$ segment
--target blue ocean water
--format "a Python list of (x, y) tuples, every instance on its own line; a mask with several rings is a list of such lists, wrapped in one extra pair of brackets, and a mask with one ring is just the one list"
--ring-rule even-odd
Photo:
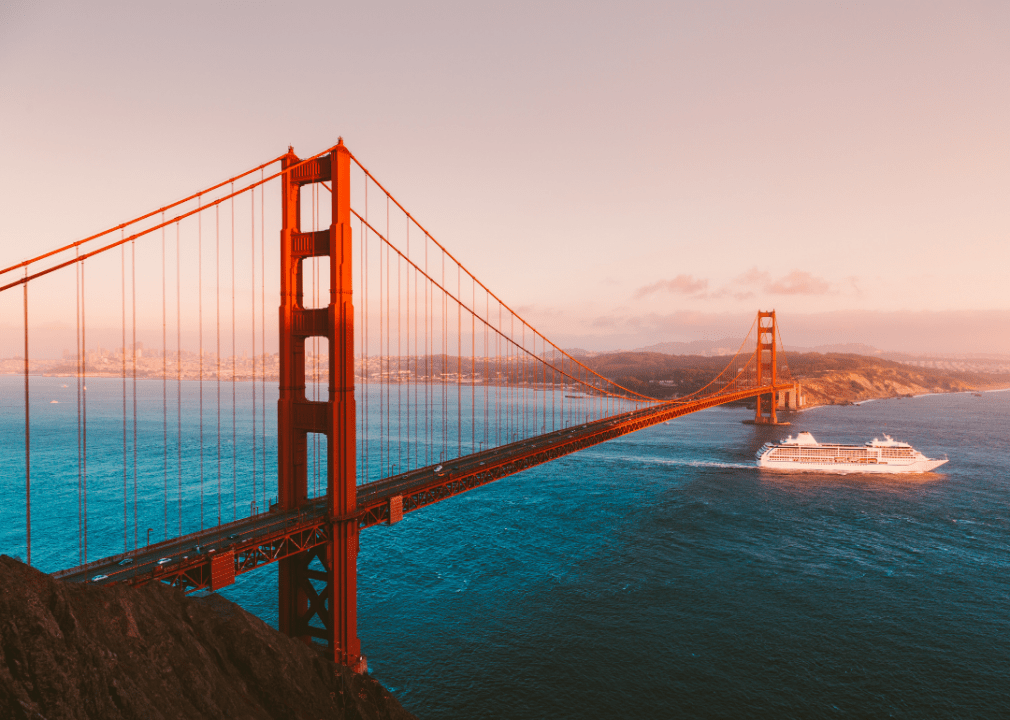
[[(791, 429), (743, 425), (746, 409), (714, 409), (663, 424), (556, 461), (407, 516), (397, 525), (363, 532), (359, 560), (359, 633), (372, 672), (421, 718), (663, 718), (1010, 717), (1010, 615), (1008, 473), (1010, 466), (1010, 392), (934, 396), (814, 409), (796, 415)], [(887, 432), (932, 456), (946, 452), (951, 460), (936, 473), (909, 477), (772, 473), (754, 468), (753, 452), (766, 441), (803, 429), (824, 441), (862, 442)], [(248, 574), (224, 594), (275, 624), (275, 567)], [(0, 535), (0, 550), (18, 553), (16, 480), (5, 470), (2, 489), (8, 521)], [(120, 520), (122, 500), (109, 495)]]

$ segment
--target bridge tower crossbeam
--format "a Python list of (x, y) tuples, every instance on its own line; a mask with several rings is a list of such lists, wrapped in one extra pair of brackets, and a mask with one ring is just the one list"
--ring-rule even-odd
[[(354, 365), (354, 310), (352, 302), (352, 245), (350, 201), (350, 155), (341, 140), (331, 153), (302, 164), (291, 148), (282, 161), (282, 175), (281, 297), (279, 317), (280, 377), (278, 408), (278, 500), (281, 511), (294, 510), (307, 504), (307, 439), (310, 432), (326, 436), (326, 489), (329, 542), (279, 561), (279, 626), (284, 633), (308, 642), (324, 641), (328, 655), (336, 662), (362, 672), (368, 667), (357, 636), (356, 591), (359, 520), (354, 516), (356, 500)], [(303, 185), (331, 181), (332, 191), (332, 218), (329, 230), (301, 232), (300, 191)], [(309, 401), (305, 385), (305, 342), (310, 337), (324, 337), (329, 343), (329, 384), (327, 401)], [(329, 257), (330, 300), (326, 308), (305, 308), (302, 260), (315, 257)]]

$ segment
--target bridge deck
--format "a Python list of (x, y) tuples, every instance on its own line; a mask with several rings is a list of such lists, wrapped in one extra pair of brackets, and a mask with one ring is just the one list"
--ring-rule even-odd
[[(216, 589), (232, 582), (230, 578), (329, 541), (331, 525), (325, 498), (314, 500), (293, 511), (272, 511), (55, 573), (55, 577), (77, 582), (142, 584), (157, 580), (190, 592), (206, 588)], [(354, 514), (362, 529), (390, 521), (390, 503), (399, 496), (404, 514), (549, 461), (665, 421), (722, 404), (786, 389), (791, 386), (766, 386), (688, 402), (673, 402), (660, 404), (541, 435), (359, 486), (357, 490), (357, 508)]]

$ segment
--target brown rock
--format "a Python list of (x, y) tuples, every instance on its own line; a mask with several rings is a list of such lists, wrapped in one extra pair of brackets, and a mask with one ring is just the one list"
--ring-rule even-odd
[(377, 720), (406, 720), (413, 717), (374, 679), (331, 663), (310, 647), (281, 634), (221, 596), (192, 597), (156, 583), (143, 587), (82, 585), (58, 581), (7, 556), (0, 556), (0, 718), (15, 720), (140, 719), (314, 720), (337, 718)]

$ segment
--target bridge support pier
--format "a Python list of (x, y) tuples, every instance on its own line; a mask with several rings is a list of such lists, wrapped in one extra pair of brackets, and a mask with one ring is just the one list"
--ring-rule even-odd
[[(282, 193), (280, 340), (280, 379), (278, 409), (278, 501), (282, 510), (295, 510), (307, 502), (307, 433), (325, 434), (327, 453), (327, 492), (330, 542), (279, 562), (279, 627), (284, 633), (308, 642), (324, 642), (328, 657), (361, 673), (367, 669), (356, 630), (356, 589), (359, 522), (356, 513), (356, 482), (353, 320), (352, 287), (352, 239), (350, 221), (350, 155), (341, 141), (330, 154), (304, 163), (290, 150), (283, 160)], [(300, 229), (300, 190), (303, 185), (332, 180), (332, 220), (329, 230), (303, 233)], [(329, 343), (329, 378), (327, 401), (308, 401), (305, 390), (305, 340), (311, 337), (325, 337)], [(327, 308), (304, 307), (302, 261), (314, 257), (329, 257), (330, 298)]]

